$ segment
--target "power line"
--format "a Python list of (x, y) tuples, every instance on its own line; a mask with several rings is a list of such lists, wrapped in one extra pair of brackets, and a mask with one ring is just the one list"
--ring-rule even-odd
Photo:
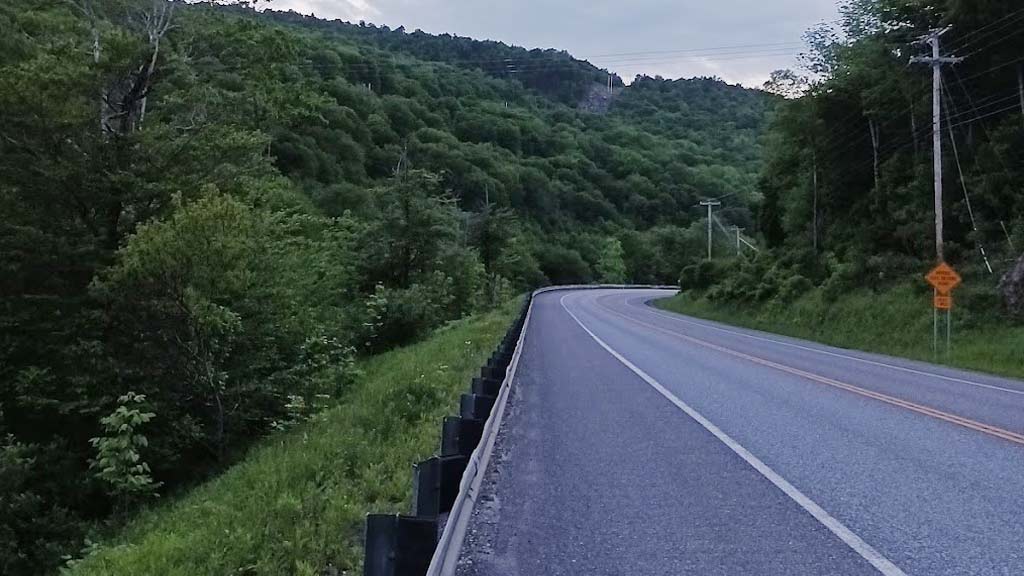
[[(985, 250), (984, 245), (980, 238), (980, 234), (968, 190), (961, 162), (957, 143), (956, 141), (954, 129), (950, 122), (947, 122), (951, 142), (967, 209), (970, 219), (972, 228), (976, 235), (976, 243), (986, 267), (990, 274), (994, 273)], [(952, 100), (951, 93), (943, 78), (943, 85), (950, 96), (943, 100), (947, 117), (949, 116), (950, 101)], [(955, 102), (953, 105), (955, 111)]]
[(964, 40), (983, 32), (988, 29), (998, 24), (1002, 21), (1019, 15), (1024, 15), (1024, 8), (1023, 8), (999, 18), (992, 22), (982, 27), (965, 33), (959, 36), (953, 43)]
[[(980, 114), (974, 100), (964, 84), (961, 80), (959, 75), (954, 69), (954, 76), (968, 100), (968, 102), (976, 115), (980, 117)], [(1008, 163), (996, 146), (993, 145), (992, 148), (1003, 167), (1008, 179), (1013, 180)], [(990, 144), (993, 140), (986, 125), (982, 122), (981, 126), (986, 135), (986, 138), (989, 140)]]
[[(1024, 21), (1024, 8), (998, 19), (992, 22), (986, 26), (973, 32), (973, 36), (983, 32), (983, 34), (960, 44), (952, 48), (954, 50), (962, 50), (979, 42), (983, 39), (991, 36), (1009, 27)], [(961, 41), (967, 38), (969, 34), (959, 39)], [(993, 26), (998, 26), (996, 29), (990, 30)]]
[(620, 56), (649, 55), (680, 53), (711, 51), (724, 51), (738, 49), (763, 48), (804, 46), (804, 42), (791, 42), (766, 43), (762, 44), (749, 44), (729, 46), (723, 46), (707, 48), (691, 48), (653, 51), (627, 52), (599, 54), (580, 57), (584, 59)]

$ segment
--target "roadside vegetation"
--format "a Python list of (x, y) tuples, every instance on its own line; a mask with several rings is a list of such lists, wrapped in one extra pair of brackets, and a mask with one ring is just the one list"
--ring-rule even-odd
[(861, 350), (931, 362), (936, 361), (958, 367), (1024, 379), (1024, 330), (1016, 319), (1002, 311), (997, 291), (989, 284), (983, 283), (979, 270), (969, 275), (966, 285), (957, 291), (957, 304), (953, 311), (952, 354), (945, 356), (945, 315), (940, 313), (940, 346), (938, 356), (932, 353), (932, 291), (922, 277), (908, 274), (898, 279), (861, 283), (871, 275), (851, 275), (844, 280), (834, 277), (817, 287), (805, 277), (790, 270), (766, 267), (767, 257), (692, 266), (684, 274), (684, 291), (672, 298), (658, 301), (657, 307), (701, 318), (820, 342), (838, 347)]
[[(755, 248), (744, 246), (738, 257), (736, 237), (725, 214), (714, 230), (714, 261), (684, 265), (678, 282), (684, 293), (664, 306), (685, 313), (850, 347), (931, 361), (932, 292), (923, 277), (936, 263), (933, 197), (932, 76), (928, 67), (907, 64), (927, 47), (915, 43), (930, 30), (951, 27), (942, 38), (943, 54), (965, 57), (961, 63), (943, 68), (944, 259), (964, 276), (964, 285), (954, 292), (952, 365), (1020, 377), (1024, 374), (1024, 198), (1019, 183), (1024, 175), (1024, 69), (1019, 60), (1024, 41), (1020, 3), (1013, 0), (921, 2), (917, 0), (846, 0), (840, 3), (840, 21), (816, 26), (804, 36), (809, 48), (801, 57), (801, 68), (775, 72), (765, 88), (781, 95), (765, 131), (756, 213)], [(723, 207), (736, 201), (723, 197)]]
[(458, 397), (505, 333), (518, 309), (518, 299), (491, 312), (450, 323), (425, 341), (359, 362), (351, 389), (332, 407), (290, 430), (274, 434), (251, 449), (245, 459), (217, 478), (141, 512), (123, 531), (97, 545), (86, 559), (75, 563), (68, 573), (76, 576), (242, 574), (257, 576), (344, 574), (361, 574), (363, 520), (367, 512), (407, 512), (411, 496), (411, 464), (430, 456), (438, 447), (441, 417), (458, 412)]

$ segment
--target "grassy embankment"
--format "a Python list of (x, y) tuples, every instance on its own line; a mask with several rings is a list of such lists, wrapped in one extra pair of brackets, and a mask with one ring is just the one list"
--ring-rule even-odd
[(268, 575), (320, 575), (331, 565), (341, 574), (361, 573), (363, 523), (366, 512), (407, 511), (411, 494), (411, 464), (430, 456), (437, 448), (442, 416), (457, 412), (458, 398), (511, 324), (519, 301), (493, 312), (454, 323), (423, 342), (371, 358), (360, 365), (364, 375), (340, 404), (294, 430), (268, 438), (243, 461), (217, 478), (179, 498), (140, 514), (118, 537), (70, 571), (75, 575)]
[[(933, 362), (931, 294), (927, 289), (906, 284), (878, 293), (868, 290), (856, 290), (827, 302), (820, 290), (813, 290), (789, 304), (774, 302), (763, 304), (711, 302), (700, 294), (686, 292), (656, 304), (661, 308), (697, 317), (820, 342), (835, 346)], [(989, 295), (961, 290), (963, 305), (953, 310), (953, 350), (948, 360), (940, 353), (938, 361), (954, 366), (1024, 379), (1024, 326), (1014, 326), (1009, 320), (991, 312), (978, 312), (999, 308)], [(940, 316), (940, 329), (945, 330), (944, 316)]]

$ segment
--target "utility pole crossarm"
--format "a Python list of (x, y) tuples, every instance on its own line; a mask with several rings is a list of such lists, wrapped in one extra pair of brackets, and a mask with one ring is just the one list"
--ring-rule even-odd
[(911, 57), (910, 63), (921, 63), (934, 65), (957, 64), (964, 61), (964, 57)]

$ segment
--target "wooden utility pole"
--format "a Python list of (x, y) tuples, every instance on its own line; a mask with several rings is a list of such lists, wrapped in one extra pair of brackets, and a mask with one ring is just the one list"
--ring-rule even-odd
[(742, 247), (742, 243), (741, 232), (745, 229), (734, 225), (732, 228), (734, 229), (736, 236), (736, 249), (738, 257), (741, 253)]
[(707, 241), (708, 261), (712, 260), (712, 221), (713, 217), (712, 213), (713, 207), (721, 206), (721, 202), (716, 200), (706, 200), (700, 202), (700, 206), (706, 206), (708, 214), (707, 219)]
[(935, 30), (923, 37), (918, 43), (931, 45), (932, 55), (928, 57), (912, 57), (910, 63), (921, 63), (930, 65), (933, 70), (933, 149), (934, 193), (936, 244), (937, 261), (944, 261), (943, 221), (942, 144), (941, 118), (942, 76), (941, 69), (943, 65), (959, 63), (963, 58), (941, 56), (940, 37), (952, 28), (948, 27), (940, 30)]

